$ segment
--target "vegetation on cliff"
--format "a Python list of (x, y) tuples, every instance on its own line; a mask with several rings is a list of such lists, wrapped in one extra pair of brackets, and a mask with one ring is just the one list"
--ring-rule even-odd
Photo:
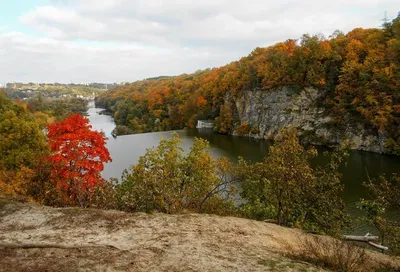
[(304, 35), (298, 40), (288, 40), (266, 48), (257, 48), (248, 56), (222, 67), (172, 77), (139, 81), (102, 94), (97, 98), (96, 103), (112, 111), (118, 125), (126, 126), (128, 131), (136, 133), (194, 127), (197, 119), (216, 119), (215, 129), (222, 133), (229, 133), (242, 124), (235, 118), (234, 102), (225, 103), (227, 93), (233, 100), (246, 90), (261, 89), (267, 92), (281, 86), (291, 86), (298, 89), (305, 87), (314, 87), (326, 93), (325, 97), (319, 102), (325, 105), (335, 117), (336, 126), (341, 126), (355, 120), (362, 122), (367, 126), (387, 136), (386, 148), (388, 152), (400, 154), (400, 92), (400, 19), (398, 18), (381, 29), (365, 29), (357, 28), (346, 34), (337, 31), (328, 37)]

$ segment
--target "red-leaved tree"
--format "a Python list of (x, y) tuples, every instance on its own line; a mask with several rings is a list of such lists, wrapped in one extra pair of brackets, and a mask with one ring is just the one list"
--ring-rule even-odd
[(52, 164), (51, 177), (54, 182), (56, 187), (61, 193), (64, 200), (74, 204), (84, 205), (85, 201), (90, 197), (95, 189), (104, 184), (104, 180), (101, 176), (101, 172), (104, 168), (104, 163), (111, 161), (111, 157), (105, 145), (106, 138), (103, 133), (91, 130), (88, 119), (78, 114), (73, 114), (62, 121), (48, 126), (48, 133), (49, 143), (52, 154), (49, 158), (50, 163)]

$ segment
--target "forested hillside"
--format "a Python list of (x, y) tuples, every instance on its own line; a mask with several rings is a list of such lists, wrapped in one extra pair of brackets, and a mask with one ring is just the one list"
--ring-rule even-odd
[(250, 55), (220, 68), (209, 69), (179, 76), (139, 81), (101, 94), (95, 102), (113, 112), (116, 121), (123, 129), (124, 133), (136, 133), (194, 127), (197, 119), (215, 119), (215, 130), (221, 133), (231, 133), (242, 125), (235, 115), (234, 105), (225, 102), (226, 96), (239, 98), (246, 90), (260, 90), (271, 93), (279, 87), (288, 86), (299, 91), (306, 87), (313, 87), (325, 95), (317, 102), (326, 107), (334, 118), (334, 125), (345, 126), (348, 121), (355, 120), (376, 131), (385, 135), (385, 145), (388, 152), (400, 154), (400, 17), (380, 29), (367, 29), (357, 28), (346, 34), (336, 31), (329, 37), (304, 35), (298, 40), (288, 40), (269, 47), (254, 49)]

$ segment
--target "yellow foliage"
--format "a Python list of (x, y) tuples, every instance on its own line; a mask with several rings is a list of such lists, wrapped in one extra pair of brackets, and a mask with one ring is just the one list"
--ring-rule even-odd
[(28, 194), (31, 182), (31, 180), (34, 175), (34, 171), (26, 167), (22, 166), (20, 170), (12, 171), (4, 171), (4, 170), (0, 172), (0, 191), (9, 196), (23, 195), (25, 196)]

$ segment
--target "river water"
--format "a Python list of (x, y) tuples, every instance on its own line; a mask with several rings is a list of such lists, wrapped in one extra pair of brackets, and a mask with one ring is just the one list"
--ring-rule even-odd
[[(174, 132), (159, 132), (121, 136), (115, 138), (111, 137), (111, 132), (115, 126), (114, 120), (111, 116), (98, 114), (104, 109), (96, 108), (93, 101), (89, 103), (88, 117), (92, 126), (96, 130), (103, 131), (108, 138), (107, 147), (111, 155), (113, 161), (105, 165), (103, 173), (103, 177), (107, 179), (112, 177), (119, 178), (124, 170), (135, 164), (140, 156), (145, 154), (146, 149), (158, 145), (161, 138), (171, 138)], [(356, 203), (359, 199), (368, 197), (362, 185), (363, 182), (368, 181), (368, 177), (372, 179), (384, 174), (389, 176), (393, 173), (400, 173), (400, 157), (360, 151), (352, 151), (340, 169), (343, 176), (342, 180), (345, 187), (342, 196), (346, 203), (346, 207), (354, 217), (363, 215), (356, 208)], [(238, 156), (241, 156), (248, 160), (257, 161), (261, 160), (267, 154), (270, 142), (266, 140), (260, 140), (242, 137), (238, 137), (213, 133), (212, 130), (181, 130), (175, 131), (180, 137), (182, 141), (182, 146), (185, 150), (189, 149), (193, 142), (195, 137), (201, 137), (209, 141), (211, 146), (210, 153), (216, 157), (224, 156), (229, 158), (233, 161), (237, 160)], [(327, 158), (321, 154), (327, 149), (322, 148), (318, 148), (320, 155), (311, 162), (314, 166), (319, 165), (325, 165)], [(355, 233), (361, 233), (369, 229), (362, 224), (358, 224)], [(397, 211), (393, 211), (390, 216), (395, 217), (400, 215)]]

